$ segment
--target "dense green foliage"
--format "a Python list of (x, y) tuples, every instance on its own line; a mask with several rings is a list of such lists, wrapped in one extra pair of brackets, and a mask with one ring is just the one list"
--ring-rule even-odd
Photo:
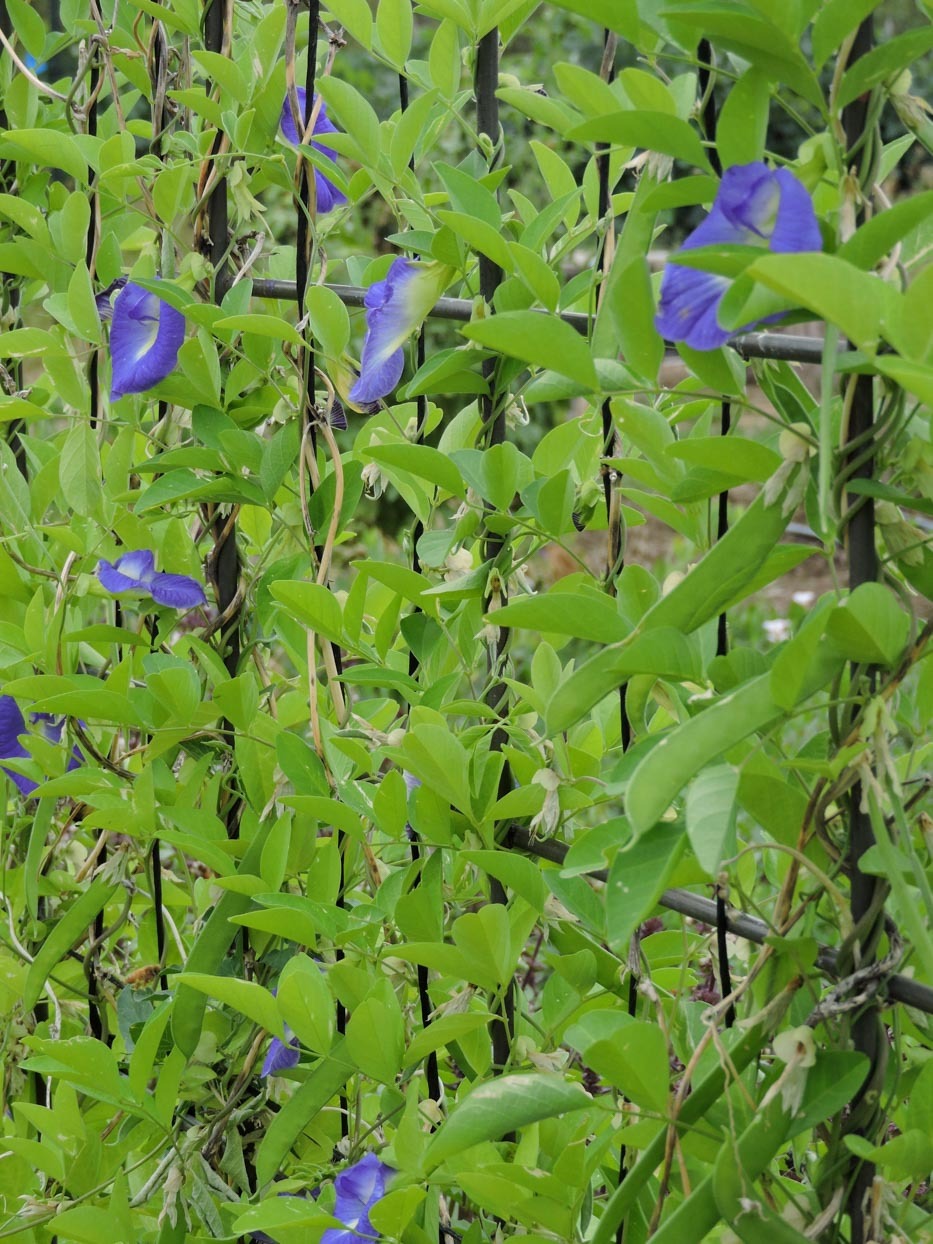
[[(56, 28), (41, 3), (7, 0), (0, 71), (0, 679), (30, 732), (0, 773), (0, 1241), (162, 1244), (262, 1238), (305, 1244), (335, 1225), (334, 1174), (372, 1152), (396, 1172), (370, 1220), (385, 1241), (797, 1242), (929, 1239), (933, 1039), (925, 1010), (895, 999), (892, 978), (933, 988), (929, 810), (933, 473), (933, 190), (924, 189), (933, 122), (910, 77), (933, 47), (933, 5), (840, 0), (329, 0), (309, 53), (331, 122), (330, 155), (282, 138), (282, 102), (308, 79), (309, 12), (283, 0), (60, 0)], [(743, 347), (668, 350), (654, 325), (664, 257), (712, 208), (724, 169), (761, 162), (791, 171), (813, 200), (823, 253), (730, 242), (677, 255), (697, 273), (728, 277), (720, 324), (817, 322), (821, 362), (806, 369)], [(399, 254), (441, 264), (456, 317), (432, 316), (407, 345), (403, 382), (372, 415), (348, 399), (363, 348), (365, 313), (337, 290), (381, 281)], [(106, 290), (125, 276), (183, 314), (187, 337), (164, 380), (111, 402)], [(209, 603), (188, 612), (104, 588), (98, 566), (147, 548), (160, 571), (203, 582)], [(670, 910), (671, 887), (757, 917), (758, 944)], [(296, 1037), (301, 1059), (278, 1074), (261, 1074), (270, 1039)], [(316, 216), (307, 196), (315, 168), (348, 202)], [(501, 131), (476, 121), (474, 78), (488, 112), (494, 88)], [(855, 39), (874, 12), (876, 45)]]

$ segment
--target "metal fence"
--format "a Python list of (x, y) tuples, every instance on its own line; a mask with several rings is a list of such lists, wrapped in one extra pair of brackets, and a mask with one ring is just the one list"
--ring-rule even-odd
[[(226, 668), (235, 675), (244, 645), (242, 583), (236, 512), (206, 503), (202, 520), (214, 537), (207, 569), (216, 591)], [(195, 230), (196, 242), (213, 267), (213, 297), (218, 304), (232, 281), (227, 183), (214, 169), (227, 141), (219, 129), (198, 181), (200, 205)], [(839, 994), (854, 993), (881, 976), (879, 996), (933, 1014), (933, 990), (865, 958), (854, 964), (850, 952), (821, 947), (817, 960), (819, 971), (840, 981)], [(861, 872), (860, 860), (873, 841), (871, 822), (860, 808), (857, 790), (849, 803), (849, 859), (852, 923), (863, 930), (863, 946), (876, 946), (883, 922), (883, 879)], [(301, 161), (296, 213), (297, 250), (294, 282), (258, 277), (252, 280), (253, 298), (295, 301), (300, 321), (312, 272), (313, 172)], [(662, 906), (714, 926), (719, 937), (723, 995), (731, 993), (724, 939), (727, 932), (760, 944), (771, 930), (760, 920), (730, 910), (722, 893), (710, 898), (674, 889), (661, 897)], [(476, 122), (494, 166), (501, 148), (497, 88), (499, 76), (499, 32), (495, 27), (482, 37), (475, 51)], [(850, 587), (878, 579), (872, 497), (853, 493), (845, 551)], [(810, 364), (822, 362), (824, 342), (787, 333), (756, 332), (739, 335), (732, 344), (743, 359), (777, 359)], [(311, 463), (319, 437), (329, 435), (316, 392), (314, 342), (307, 333), (299, 365), (304, 378), (303, 453)], [(849, 437), (859, 461), (853, 478), (871, 478), (872, 382), (866, 375), (855, 386)], [(168, 45), (159, 22), (152, 22), (149, 72), (155, 85), (152, 154), (161, 155)], [(204, 11), (204, 47), (211, 53), (230, 56), (234, 0), (210, 0)], [(884, 1035), (876, 1003), (867, 1004), (854, 1023), (854, 1042), (877, 1067), (883, 1062)], [(502, 715), (510, 694), (503, 679), (506, 633), (503, 629), (489, 645), (487, 706)], [(560, 863), (567, 849), (558, 842), (537, 842), (524, 826), (503, 825), (499, 845)], [(287, 80), (295, 81), (295, 34), (299, 13), (306, 8), (312, 37), (319, 31), (319, 1), (284, 0), (287, 11)], [(494, 1067), (506, 1066), (513, 1034), (513, 998), (505, 998), (492, 1032)], [(607, 565), (619, 567), (620, 546), (614, 481), (607, 470), (603, 478), (608, 526)], [(486, 446), (502, 443), (509, 435), (504, 409), (486, 395), (480, 400)], [(85, 67), (88, 78), (87, 130), (94, 134), (103, 69), (91, 41)], [(849, 1197), (854, 1244), (865, 1239), (861, 1205), (874, 1169), (864, 1162)], [(467, 322), (473, 314), (473, 303), (463, 299), (441, 297), (430, 316), (437, 321)], [(490, 259), (479, 255), (480, 291), (490, 312), (502, 272)], [(844, 119), (847, 143), (854, 148), (866, 123), (864, 99), (849, 104)], [(612, 234), (608, 156), (599, 165), (603, 241)], [(311, 120), (318, 62), (313, 41), (307, 57), (305, 125)], [(322, 639), (321, 663), (336, 681), (342, 669), (340, 649)], [(605, 75), (612, 73), (616, 37), (593, 27), (593, 40), (601, 40)], [(362, 307), (365, 291), (355, 286), (328, 286), (348, 307)], [(427, 969), (418, 969), (422, 1020), (427, 1025), (431, 1009)], [(861, 25), (852, 56), (865, 55), (873, 44), (870, 18)], [(488, 529), (484, 535), (485, 561), (494, 562), (505, 538)], [(562, 317), (584, 337), (593, 326), (590, 315), (567, 311)], [(91, 366), (91, 421), (100, 418), (96, 357)], [(236, 836), (242, 807), (232, 798), (225, 811), (229, 835)], [(314, 542), (316, 580), (327, 585), (330, 572), (318, 543)], [(435, 1055), (427, 1067), (429, 1093), (437, 1100), (441, 1097)], [(92, 211), (87, 243), (89, 263), (98, 243), (98, 212)], [(710, 139), (716, 130), (712, 92), (706, 92), (709, 103), (702, 118)], [(604, 417), (605, 456), (611, 457), (614, 433), (608, 408)], [(499, 882), (490, 878), (490, 900), (504, 903), (508, 897)], [(487, 605), (503, 603), (506, 586), (493, 583)], [(701, 45), (701, 64), (708, 85), (711, 68), (709, 45)], [(728, 529), (725, 493), (719, 505), (719, 537)], [(101, 42), (107, 33), (97, 4), (90, 0)], [(728, 637), (725, 616), (720, 624), (719, 653), (726, 652)], [(729, 432), (729, 404), (722, 401), (721, 431)], [(407, 81), (399, 78), (400, 106), (408, 105)], [(100, 1020), (92, 997), (91, 1030), (100, 1034)], [(8, 282), (7, 301), (15, 313), (16, 282)], [(419, 399), (419, 436), (424, 427), (426, 400)], [(0, 3), (0, 19), (7, 34), (11, 29), (4, 4)], [(493, 736), (493, 747), (501, 748), (506, 736), (501, 729)], [(306, 473), (309, 492), (316, 486), (312, 466)], [(606, 254), (602, 245), (592, 261), (598, 268)], [(347, 1017), (340, 1007), (337, 1027), (343, 1030)], [(419, 859), (419, 843), (411, 842), (412, 856)], [(419, 344), (419, 364), (424, 358), (423, 337)], [(160, 924), (160, 954), (164, 945), (164, 930)], [(623, 740), (628, 730), (622, 709)]]

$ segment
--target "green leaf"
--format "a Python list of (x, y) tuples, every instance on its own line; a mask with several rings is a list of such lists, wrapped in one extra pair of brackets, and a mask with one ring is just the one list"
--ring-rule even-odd
[(491, 1141), (536, 1122), (587, 1108), (593, 1104), (593, 1098), (577, 1083), (569, 1082), (554, 1074), (541, 1072), (534, 1074), (505, 1075), (480, 1085), (461, 1101), (428, 1145), (424, 1158), (425, 1167), (429, 1172), (445, 1161), (484, 1141)]
[(385, 1084), (393, 1084), (402, 1064), (405, 1051), (405, 1025), (399, 1005), (391, 986), (387, 982), (379, 994), (368, 997), (355, 1007), (347, 1025), (346, 1039), (348, 1053), (363, 1073)]
[(739, 771), (730, 765), (714, 765), (702, 771), (688, 787), (686, 798), (686, 824), (689, 841), (697, 860), (706, 873), (715, 878), (724, 859), (733, 855), (736, 850), (736, 812)]
[(538, 367), (551, 368), (587, 387), (589, 391), (597, 391), (599, 385), (589, 348), (585, 340), (569, 325), (554, 315), (535, 311), (515, 311), (501, 313), (483, 320), (473, 321), (461, 330), (467, 338)]
[(755, 68), (749, 68), (735, 83), (726, 98), (716, 124), (716, 142), (723, 168), (763, 159), (768, 126), (770, 97), (770, 83), (766, 74)]
[(103, 497), (99, 452), (95, 433), (88, 422), (79, 419), (71, 429), (63, 445), (59, 462), (59, 478), (62, 494), (69, 507), (84, 518), (99, 515)]
[(769, 676), (765, 674), (753, 679), (661, 738), (635, 769), (626, 792), (625, 808), (635, 834), (646, 833), (660, 819), (684, 785), (707, 764), (721, 756), (737, 743), (752, 734), (763, 729), (781, 713), (770, 695)]
[(518, 894), (532, 907), (539, 912), (543, 911), (549, 893), (539, 867), (529, 859), (504, 850), (471, 850), (460, 852), (460, 858), (472, 863), (500, 881), (510, 890)]
[(646, 674), (681, 681), (703, 681), (702, 662), (697, 647), (680, 632), (663, 626), (646, 634), (634, 633), (622, 644), (608, 648), (585, 662), (561, 684), (547, 705), (547, 724), (549, 733), (556, 734), (568, 729), (596, 704), (635, 674)]
[(84, 261), (80, 260), (76, 265), (68, 289), (68, 309), (76, 328), (88, 342), (95, 344), (101, 339), (100, 320), (88, 270)]
[(379, 0), (376, 18), (376, 30), (379, 43), (390, 62), (397, 68), (402, 69), (407, 59), (411, 48), (413, 25), (411, 0)]
[(369, 6), (365, 0), (327, 0), (325, 7), (337, 20), (366, 50), (370, 50), (372, 45), (372, 16)]
[(317, 1054), (328, 1055), (333, 1043), (335, 1020), (335, 1004), (321, 969), (308, 955), (301, 953), (291, 956), (280, 976), (275, 1000), (280, 1016), (294, 1032), (302, 1044)]
[(13, 130), (7, 130), (0, 139), (0, 156), (10, 159), (27, 161), (39, 165), (59, 169), (71, 176), (79, 183), (86, 184), (88, 179), (88, 165), (74, 136), (59, 130), (18, 128)]
[(471, 248), (489, 258), (506, 272), (511, 272), (514, 266), (512, 256), (507, 243), (500, 232), (500, 228), (467, 213), (450, 210), (438, 210), (437, 215), (438, 219)]
[(884, 1145), (872, 1146), (860, 1136), (848, 1136), (844, 1138), (848, 1148), (862, 1158), (875, 1163), (886, 1171), (890, 1171), (892, 1178), (920, 1180), (927, 1177), (933, 1164), (933, 1143), (928, 1128), (920, 1129), (914, 1128), (890, 1139)]
[[(186, 970), (196, 975), (215, 977), (237, 932), (237, 927), (230, 923), (231, 917), (242, 914), (250, 907), (251, 901), (247, 895), (228, 890), (216, 902), (187, 959)], [(204, 993), (181, 984), (176, 991), (173, 1002), (172, 1033), (176, 1046), (189, 1058), (194, 1052), (200, 1039), (206, 1002)], [(274, 823), (267, 817), (249, 843), (236, 875), (242, 878), (258, 876), (263, 848)]]
[(774, 81), (786, 83), (820, 110), (824, 109), (823, 95), (818, 80), (800, 50), (799, 41), (763, 15), (734, 0), (724, 3), (704, 3), (697, 0), (680, 0), (680, 3), (669, 3), (664, 6), (665, 17), (689, 24), (722, 48), (736, 53)]
[(762, 482), (771, 477), (781, 464), (782, 460), (779, 454), (759, 442), (734, 435), (729, 436), (693, 437), (676, 442), (668, 446), (665, 452), (670, 456), (707, 469), (731, 475), (740, 480)]
[(371, 445), (362, 451), (362, 457), (412, 474), (455, 496), (464, 497), (466, 490), (461, 474), (451, 457), (442, 453), (430, 446), (418, 444), (401, 443), (384, 445)]
[(285, 1161), (294, 1143), (311, 1120), (315, 1118), (341, 1090), (356, 1069), (347, 1058), (345, 1040), (340, 1038), (327, 1058), (320, 1061), (303, 1084), (298, 1088), (274, 1116), (266, 1128), (258, 1150), (256, 1162), (258, 1180), (261, 1186), (271, 1182)]
[(894, 666), (902, 654), (910, 629), (910, 618), (898, 605), (891, 591), (878, 583), (865, 583), (856, 588), (843, 603), (832, 612), (827, 623), (827, 633), (847, 659), (860, 662)]
[(851, 64), (844, 76), (835, 102), (838, 109), (843, 108), (876, 85), (895, 76), (903, 69), (922, 60), (925, 54), (933, 48), (933, 26), (925, 26), (887, 39)]
[(631, 937), (637, 927), (654, 909), (667, 886), (686, 845), (686, 838), (682, 825), (664, 823), (615, 854), (606, 887), (606, 915), (607, 939), (610, 949), (621, 956), (627, 954)]
[(693, 631), (748, 589), (751, 579), (782, 535), (792, 516), (784, 511), (787, 496), (800, 479), (795, 469), (789, 474), (780, 491), (772, 498), (765, 489), (721, 538), (672, 590), (664, 596), (646, 613), (641, 625), (645, 629), (669, 625), (684, 632)]
[(313, 338), (329, 358), (339, 359), (350, 341), (351, 329), (347, 309), (335, 292), (324, 285), (310, 285), (305, 294), (305, 307)]
[(270, 594), (298, 621), (333, 642), (341, 643), (343, 639), (343, 624), (340, 604), (332, 592), (321, 584), (284, 580), (270, 584)]
[(869, 1062), (865, 1055), (851, 1050), (829, 1050), (820, 1052), (815, 1066), (808, 1070), (803, 1100), (792, 1121), (791, 1136), (800, 1135), (835, 1115), (856, 1098), (869, 1070)]
[(501, 211), (494, 194), (485, 186), (465, 172), (442, 162), (437, 162), (435, 169), (448, 193), (452, 207), (459, 214), (473, 217), (497, 231), (501, 230), (502, 220)]
[(621, 616), (611, 598), (592, 593), (582, 594), (551, 590), (547, 593), (514, 599), (491, 615), (487, 615), (487, 620), (501, 626), (570, 635), (600, 643), (610, 643), (628, 638), (630, 628)]
[(511, 952), (511, 943), (508, 914), (505, 905), (498, 903), (489, 903), (476, 912), (462, 915), (452, 924), (452, 936), (455, 944), (477, 970), (500, 985), (511, 979), (514, 968)]
[(248, 82), (241, 68), (233, 58), (220, 53), (193, 48), (191, 56), (200, 65), (212, 86), (219, 85), (223, 93), (230, 98), (221, 101), (226, 107), (232, 102), (243, 104), (249, 97), (250, 92)]
[(488, 1013), (468, 1012), (469, 1013), (444, 1015), (434, 1020), (412, 1039), (404, 1055), (404, 1064), (409, 1066), (422, 1061), (431, 1052), (457, 1042), (462, 1038), (487, 1026), (492, 1018)]
[(275, 999), (269, 991), (255, 982), (228, 977), (217, 976), (185, 971), (177, 977), (178, 982), (230, 1007), (245, 1016), (257, 1025), (283, 1039), (285, 1035), (283, 1023)]
[(825, 0), (814, 20), (811, 35), (814, 65), (818, 69), (827, 61), (829, 57), (838, 51), (846, 37), (878, 6), (879, 0)]
[(662, 153), (709, 171), (710, 165), (702, 143), (697, 133), (687, 122), (663, 112), (621, 110), (615, 113), (591, 119), (571, 129), (567, 136), (571, 141), (602, 142), (625, 147), (642, 148)]
[(663, 1113), (667, 1104), (670, 1069), (667, 1043), (663, 1033), (655, 1024), (635, 1020), (619, 1028), (610, 1040), (597, 1041), (587, 1047), (584, 1053), (585, 1063), (600, 1075), (604, 1076), (632, 1102), (649, 1110)]
[(875, 346), (883, 325), (891, 320), (898, 295), (894, 288), (879, 277), (862, 271), (836, 256), (818, 253), (770, 255), (756, 261), (745, 269), (746, 275), (815, 312), (821, 317), (835, 324), (860, 348), (870, 350)]
[(299, 348), (304, 344), (302, 338), (293, 325), (280, 317), (261, 313), (255, 313), (223, 317), (213, 322), (212, 329), (215, 333), (243, 333), (287, 342)]
[(63, 349), (61, 342), (50, 332), (37, 328), (21, 328), (4, 332), (0, 337), (0, 357), (26, 357), (61, 353)]
[[(329, 115), (354, 139), (359, 148), (363, 162), (374, 168), (379, 166), (381, 154), (381, 132), (378, 118), (372, 107), (359, 91), (343, 80), (332, 76), (319, 79), (318, 88), (326, 103)], [(368, 6), (361, 0), (361, 7), (366, 10), (369, 19)]]
[(29, 968), (23, 988), (23, 1009), (28, 1012), (33, 1009), (41, 994), (47, 978), (54, 968), (72, 947), (84, 940), (93, 921), (120, 888), (98, 876), (67, 908), (56, 920)]
[(836, 256), (862, 269), (870, 269), (892, 250), (896, 243), (913, 230), (930, 220), (933, 215), (933, 191), (925, 191), (911, 196), (878, 213), (861, 225), (851, 237), (839, 247)]
[(550, 0), (555, 6), (577, 14), (586, 18), (590, 21), (614, 31), (622, 36), (627, 42), (637, 45), (640, 32), (640, 26), (635, 6), (630, 7), (615, 0)]
[(605, 285), (601, 312), (610, 316), (619, 340), (625, 361), (640, 375), (654, 383), (664, 356), (664, 343), (654, 326), (655, 306), (647, 257), (640, 255), (628, 258), (625, 251), (620, 249), (617, 253)]

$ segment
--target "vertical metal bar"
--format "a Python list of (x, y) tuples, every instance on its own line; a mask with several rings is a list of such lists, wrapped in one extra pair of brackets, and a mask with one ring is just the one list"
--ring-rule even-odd
[[(433, 1008), (429, 991), (429, 970), (424, 964), (418, 964), (416, 972), (422, 1028), (430, 1027)], [(441, 1094), (437, 1052), (433, 1050), (428, 1054), (425, 1064), (425, 1074), (429, 1097), (436, 1102), (440, 1102)], [(420, 444), (423, 439), (427, 414), (427, 395), (419, 395), (416, 400), (416, 425), (415, 443)], [(420, 518), (416, 518), (412, 531), (411, 563), (415, 573), (420, 573), (420, 560), (417, 546), (424, 529)], [(404, 113), (409, 105), (408, 81), (403, 71), (398, 77), (400, 111)], [(425, 359), (425, 329), (423, 324), (418, 331), (416, 346), (416, 366), (420, 369)], [(411, 861), (416, 864), (421, 861), (421, 850), (416, 831), (409, 827)], [(409, 676), (413, 678), (418, 669), (419, 659), (413, 648), (409, 651)], [(413, 889), (420, 886), (422, 873), (419, 867), (413, 883)], [(414, 171), (415, 163), (413, 154), (409, 161), (409, 167)]]
[[(92, 946), (85, 963), (88, 992), (88, 1019), (92, 1036), (111, 1045), (113, 1039), (108, 1030), (105, 1006), (99, 987), (98, 971), (101, 948), (99, 944), (104, 932), (104, 910), (97, 914), (93, 924)], [(100, 49), (95, 44), (88, 63), (88, 100), (86, 123), (88, 136), (96, 136), (98, 128), (98, 98), (103, 80)], [(96, 186), (89, 187), (90, 215), (86, 238), (85, 259), (89, 273), (93, 276), (99, 236), (99, 201)], [(99, 375), (100, 349), (91, 350), (88, 368), (89, 400), (89, 421), (91, 428), (96, 428), (100, 420), (100, 398)], [(100, 866), (106, 862), (107, 847), (103, 844), (98, 859)]]
[[(622, 570), (624, 553), (624, 527), (621, 511), (621, 497), (615, 485), (617, 478), (616, 472), (604, 461), (600, 468), (607, 522), (607, 552), (606, 589), (610, 595), (616, 595), (615, 577)], [(612, 215), (609, 144), (596, 143), (596, 163), (598, 178), (598, 217), (605, 227), (597, 248), (596, 269), (607, 277), (614, 253), (614, 220)], [(617, 42), (615, 33), (605, 28), (603, 36), (603, 52), (600, 75), (608, 84), (614, 79)], [(604, 460), (614, 457), (615, 434), (609, 398), (605, 398), (600, 406)], [(620, 739), (624, 751), (631, 741), (631, 729), (625, 708), (626, 682), (619, 686)]]
[[(241, 653), (241, 609), (238, 603), (240, 561), (236, 535), (236, 510), (227, 516), (215, 506), (209, 518), (214, 538), (214, 546), (208, 559), (208, 572), (214, 583), (219, 611), (227, 619), (221, 631), (224, 665), (232, 677), (237, 674)], [(214, 300), (219, 305), (227, 289), (228, 211), (226, 178), (218, 176), (209, 196), (207, 207), (208, 238), (202, 240), (202, 246), (213, 267)], [(227, 29), (227, 22), (232, 23), (232, 4), (227, 0), (209, 0), (204, 23), (205, 48), (219, 54), (229, 49), (232, 31)], [(224, 136), (219, 130), (213, 144), (207, 172), (207, 177), (213, 177), (217, 166), (216, 161), (223, 149)]]
[[(499, 64), (499, 29), (495, 27), (480, 38), (477, 50), (474, 81), (478, 133), (487, 138), (494, 152), (499, 140), (499, 120), (497, 95)], [(514, 1032), (514, 980), (507, 985), (501, 1002), (496, 1007), (496, 1016), (491, 1025), (492, 1061), (494, 1069), (501, 1072), (509, 1063)], [(490, 446), (504, 442), (506, 435), (505, 409), (500, 402), (496, 409), (494, 388), (495, 362), (491, 359), (484, 362), (483, 371), (492, 391), (480, 398), (485, 444)], [(499, 713), (508, 690), (500, 674), (507, 643), (507, 632), (500, 628), (492, 642), (489, 660), (491, 683), (485, 697), (486, 704)], [(502, 279), (502, 271), (491, 259), (479, 254), (480, 293), (491, 311), (496, 290)], [(494, 564), (504, 548), (505, 538), (487, 531), (484, 541), (483, 559)], [(493, 570), (493, 583), (486, 600), (487, 607), (501, 605), (506, 597), (505, 585)], [(499, 879), (490, 877), (490, 901), (505, 905), (508, 895)], [(492, 733), (491, 748), (501, 750), (507, 738), (506, 732), (499, 726)], [(500, 779), (500, 795), (506, 792), (511, 782), (507, 764)]]
[[(885, 879), (861, 872), (861, 858), (875, 842), (870, 817), (863, 808), (860, 782), (852, 790), (848, 800), (850, 903), (854, 931), (852, 951), (858, 956), (858, 966), (863, 967), (873, 958), (883, 927), (883, 902), (887, 887)], [(882, 1087), (888, 1051), (886, 1035), (876, 1005), (870, 1004), (854, 1017), (851, 1031), (854, 1049), (867, 1056), (871, 1072), (850, 1106), (842, 1129), (875, 1140), (879, 1122), (878, 1091)], [(849, 493), (846, 501), (853, 510), (847, 528), (847, 553), (850, 590), (878, 579), (879, 569), (875, 543), (874, 499)], [(875, 1164), (854, 1159), (850, 1163), (846, 1208), (851, 1222), (850, 1244), (864, 1244), (872, 1233), (866, 1208), (875, 1176)], [(847, 433), (847, 444), (857, 443), (862, 455), (874, 422), (873, 379), (865, 375), (856, 377)], [(869, 97), (867, 93), (843, 109), (842, 124), (848, 151), (863, 137), (868, 118)], [(850, 51), (850, 64), (870, 51), (875, 40), (871, 15), (860, 24)], [(875, 461), (868, 456), (855, 473), (853, 478), (872, 478)], [(873, 680), (871, 673), (862, 682), (863, 691), (869, 689)]]
[[(701, 120), (706, 139), (714, 145), (707, 147), (708, 158), (716, 174), (722, 176), (722, 162), (715, 144), (718, 114), (714, 91), (715, 81), (712, 46), (705, 36), (698, 44), (698, 84), (701, 100)], [(732, 991), (728, 952), (726, 923), (727, 919), (726, 886), (722, 881), (715, 888), (717, 951), (720, 990), (722, 997), (728, 997)], [(718, 495), (716, 539), (721, 541), (728, 532), (728, 488)], [(728, 651), (727, 613), (724, 609), (718, 616), (716, 650), (717, 656), (725, 656)], [(731, 403), (725, 399), (720, 402), (720, 435), (727, 438), (731, 429)], [(730, 1004), (725, 1015), (725, 1026), (731, 1028), (735, 1021), (735, 1008)]]
[[(18, 317), (20, 293), (20, 278), (7, 273), (0, 273), (0, 312), (10, 311), (15, 322)], [(28, 478), (28, 468), (24, 445), (19, 435), (24, 425), (22, 420), (13, 420), (7, 424), (5, 434), (19, 472), (24, 478)], [(3, 377), (4, 387), (15, 392), (22, 389), (23, 368), (21, 360), (12, 361)], [(6, 192), (10, 190), (15, 181), (15, 160), (0, 161), (0, 190)], [(9, 39), (13, 32), (6, 1), (0, 0), (0, 28)], [(8, 119), (4, 109), (0, 106), (0, 128), (8, 129)], [(0, 47), (0, 57), (6, 56), (5, 50)]]

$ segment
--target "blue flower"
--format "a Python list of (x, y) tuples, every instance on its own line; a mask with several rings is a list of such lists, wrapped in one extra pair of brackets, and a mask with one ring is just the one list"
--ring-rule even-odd
[(127, 285), (128, 277), (122, 276), (117, 278), (104, 290), (95, 296), (95, 301), (100, 318), (102, 322), (108, 322), (113, 319), (114, 311), (112, 297)]
[(108, 592), (115, 594), (131, 591), (150, 598), (157, 604), (178, 609), (188, 610), (207, 603), (202, 586), (194, 579), (188, 576), (154, 571), (154, 553), (144, 549), (126, 553), (114, 563), (104, 560), (99, 563), (97, 574), (99, 581)]
[(300, 1059), (300, 1052), (298, 1042), (289, 1026), (285, 1024), (286, 1043), (277, 1037), (273, 1037), (266, 1054), (261, 1073), (263, 1077), (279, 1074), (296, 1066)]
[[(29, 733), (25, 719), (16, 701), (10, 696), (0, 695), (0, 759), (30, 759), (30, 754), (20, 741), (20, 737)], [(63, 721), (55, 721), (49, 714), (35, 713), (30, 718), (33, 725), (38, 726), (45, 739), (54, 744), (60, 743), (63, 730)], [(12, 780), (24, 797), (29, 797), (39, 784), (35, 781), (4, 766), (0, 766)], [(75, 746), (66, 769), (71, 771), (83, 763), (80, 752)]]
[[(762, 161), (731, 167), (725, 171), (710, 214), (682, 244), (682, 250), (725, 244), (758, 245), (778, 254), (822, 250), (822, 240), (810, 196), (800, 181), (786, 169), (770, 170)], [(717, 317), (720, 304), (731, 283), (730, 278), (668, 262), (662, 278), (660, 303), (654, 326), (668, 340), (679, 341), (696, 350), (712, 350), (726, 343), (732, 336), (780, 318), (783, 312), (739, 328), (724, 328)]]
[(385, 1194), (386, 1179), (395, 1172), (370, 1153), (337, 1175), (335, 1182), (336, 1200), (333, 1216), (344, 1224), (344, 1229), (332, 1228), (325, 1231), (321, 1238), (321, 1244), (352, 1244), (361, 1239), (373, 1241), (378, 1237), (369, 1220), (369, 1211)]
[[(329, 180), (325, 175), (315, 168), (314, 173), (315, 178), (317, 211), (322, 214), (330, 211), (336, 206), (347, 203), (347, 199)], [(283, 135), (288, 142), (298, 146), (301, 138), (295, 125), (289, 100), (286, 95), (282, 110), (280, 124)], [(339, 132), (326, 115), (325, 105), (322, 100), (312, 134), (326, 134)], [(296, 90), (300, 116), (304, 118), (307, 96), (306, 89), (299, 87)], [(311, 142), (313, 148), (330, 158), (335, 158), (336, 154), (333, 148), (319, 142)], [(317, 95), (313, 103), (317, 103)]]
[(366, 328), (359, 378), (349, 393), (350, 400), (360, 405), (368, 405), (385, 396), (398, 384), (404, 365), (403, 344), (425, 319), (451, 278), (452, 270), (445, 265), (435, 262), (415, 262), (399, 256), (392, 263), (385, 278), (371, 285), (365, 294)]
[(112, 366), (111, 401), (125, 395), (145, 392), (169, 375), (176, 365), (178, 352), (184, 340), (185, 324), (184, 316), (156, 295), (129, 281), (119, 292), (113, 305), (110, 347)]

